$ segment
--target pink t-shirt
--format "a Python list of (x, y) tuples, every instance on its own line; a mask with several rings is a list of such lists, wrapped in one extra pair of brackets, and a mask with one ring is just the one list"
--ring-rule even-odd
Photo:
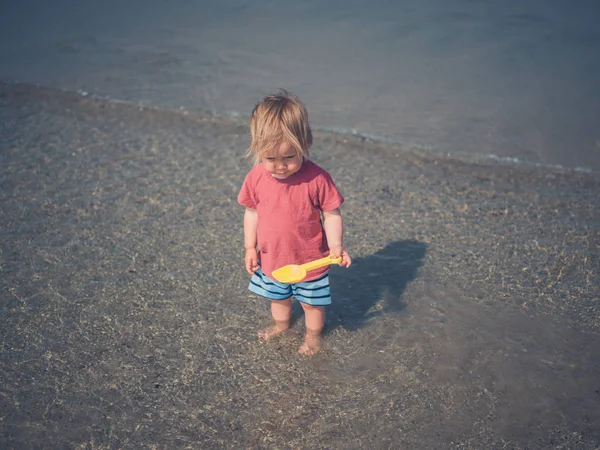
[[(248, 173), (238, 196), (239, 205), (257, 210), (258, 224), (257, 237), (261, 270), (272, 279), (272, 271), (289, 264), (303, 264), (329, 255), (329, 250), (321, 220), (321, 211), (328, 211), (338, 208), (344, 201), (329, 174), (310, 160), (305, 160), (299, 171), (285, 179), (277, 179), (267, 172), (261, 164), (257, 165)], [(327, 272), (329, 266), (308, 272), (305, 282), (315, 279)]]

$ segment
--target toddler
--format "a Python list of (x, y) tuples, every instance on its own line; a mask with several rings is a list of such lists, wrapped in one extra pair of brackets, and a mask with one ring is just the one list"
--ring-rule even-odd
[(343, 222), (339, 207), (344, 201), (329, 174), (309, 159), (309, 149), (312, 144), (312, 135), (305, 106), (294, 96), (284, 90), (263, 99), (253, 110), (250, 124), (251, 144), (246, 155), (253, 157), (255, 166), (246, 176), (237, 201), (245, 207), (244, 222), (245, 268), (252, 276), (249, 286), (250, 291), (271, 300), (272, 326), (258, 331), (259, 338), (265, 341), (289, 329), (292, 310), (291, 295), (300, 302), (305, 314), (305, 339), (298, 351), (305, 356), (319, 352), (321, 341), (321, 334), (325, 321), (325, 306), (331, 304), (328, 266), (308, 272), (307, 277), (301, 282), (291, 284), (281, 283), (273, 279), (272, 271), (288, 264), (301, 264), (331, 255), (335, 258), (341, 257), (340, 266), (347, 267), (351, 266), (351, 258), (343, 247)]

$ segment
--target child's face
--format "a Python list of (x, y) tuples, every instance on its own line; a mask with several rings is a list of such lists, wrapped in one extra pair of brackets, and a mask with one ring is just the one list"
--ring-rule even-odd
[(296, 173), (302, 167), (302, 156), (298, 154), (289, 142), (283, 142), (279, 146), (273, 153), (263, 156), (261, 161), (266, 171), (276, 178), (280, 179), (284, 179)]

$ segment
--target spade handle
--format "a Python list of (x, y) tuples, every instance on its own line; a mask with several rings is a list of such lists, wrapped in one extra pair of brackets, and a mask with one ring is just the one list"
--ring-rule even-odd
[(324, 266), (332, 264), (336, 264), (342, 261), (342, 257), (334, 258), (332, 256), (328, 256), (323, 258), (303, 264), (300, 267), (307, 271), (313, 270)]

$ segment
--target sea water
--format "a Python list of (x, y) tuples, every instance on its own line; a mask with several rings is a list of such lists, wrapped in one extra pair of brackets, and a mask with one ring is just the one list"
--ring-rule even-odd
[(450, 153), (462, 153), (600, 171), (600, 2), (596, 0), (395, 0), (270, 1), (266, 0), (103, 0), (5, 0), (0, 3), (0, 79), (40, 84), (157, 106), (247, 116), (259, 98), (279, 87), (295, 92), (307, 104), (313, 127), (409, 144)]

